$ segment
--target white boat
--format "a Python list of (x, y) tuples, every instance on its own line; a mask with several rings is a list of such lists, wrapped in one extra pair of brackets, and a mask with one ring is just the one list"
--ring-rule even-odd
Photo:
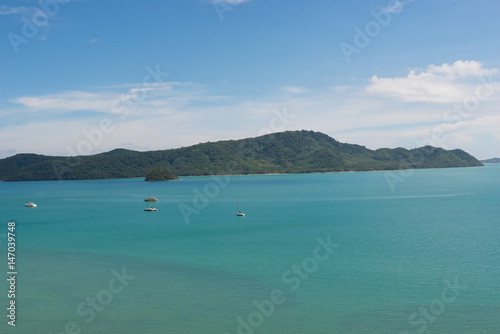
[(240, 201), (238, 201), (238, 205), (236, 215), (239, 216), (245, 216), (245, 215), (240, 209)]
[(157, 200), (155, 197), (151, 197), (151, 196), (143, 200), (146, 202), (158, 202), (158, 198)]
[(144, 211), (149, 211), (153, 212), (154, 211), (158, 211), (156, 208), (151, 206), (151, 203), (150, 203), (148, 208), (145, 208)]
[(27, 203), (26, 202), (25, 207), (37, 207), (37, 205), (35, 203), (31, 202)]

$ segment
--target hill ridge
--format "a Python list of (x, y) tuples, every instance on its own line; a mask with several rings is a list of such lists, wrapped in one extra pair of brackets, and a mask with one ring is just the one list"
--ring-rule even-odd
[(251, 138), (201, 143), (183, 148), (142, 152), (123, 149), (116, 149), (106, 152), (88, 156), (66, 157), (49, 156), (33, 154), (20, 154), (0, 160), (0, 180), (8, 181), (57, 180), (74, 180), (143, 177), (153, 168), (163, 168), (177, 175), (188, 176), (231, 174), (300, 173), (382, 170), (393, 170), (415, 168), (433, 168), (482, 166), (481, 162), (469, 154), (459, 149), (450, 151), (430, 146), (408, 150), (403, 148), (371, 150), (362, 145), (343, 143), (321, 132), (302, 130), (280, 132)]
[(492, 158), (488, 159), (482, 160), (479, 162), (484, 163), (500, 163), (500, 158)]

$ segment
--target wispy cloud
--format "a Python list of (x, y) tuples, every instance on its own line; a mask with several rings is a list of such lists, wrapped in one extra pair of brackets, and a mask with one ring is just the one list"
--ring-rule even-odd
[(95, 38), (87, 42), (90, 44), (94, 44), (98, 42), (100, 40), (97, 38)]
[(306, 89), (302, 87), (296, 86), (286, 86), (282, 87), (282, 91), (283, 90), (290, 93), (299, 94), (297, 93), (302, 93), (306, 92)]
[[(42, 6), (36, 6), (26, 7), (24, 6), (16, 7), (4, 5), (0, 5), (0, 15), (26, 16), (29, 16), (31, 19), (31, 16), (38, 12), (48, 17), (52, 18), (55, 14), (50, 11), (52, 9), (47, 9)], [(61, 4), (66, 4), (72, 2), (78, 2), (82, 0), (66, 0)]]
[(106, 97), (105, 94), (98, 94), (80, 91), (69, 91), (65, 92), (41, 96), (28, 96), (16, 98), (11, 100), (12, 103), (19, 104), (30, 109), (32, 111), (43, 111), (45, 110), (61, 112), (68, 112), (80, 110), (88, 110), (104, 112), (109, 108), (110, 104), (109, 100), (110, 96)]
[[(405, 77), (387, 78), (372, 77), (370, 85), (366, 89), (367, 92), (375, 95), (380, 95), (407, 102), (430, 102), (447, 103), (460, 102), (468, 95), (470, 95), (478, 84), (477, 78), (482, 77), (491, 76), (499, 72), (496, 68), (486, 70), (480, 62), (474, 61), (456, 61), (454, 64), (430, 65), (425, 69), (416, 69), (410, 70), (409, 74)], [(492, 82), (484, 86), (492, 85), (496, 86), (499, 84)], [(469, 80), (474, 77), (476, 80)]]
[(335, 86), (331, 88), (334, 92), (342, 94), (352, 89), (352, 87), (347, 85), (342, 85), (338, 86)]
[(4, 5), (0, 5), (0, 15), (31, 15), (35, 13), (36, 11), (40, 11), (40, 9), (33, 7), (12, 7)]
[[(75, 91), (67, 91), (39, 96), (26, 96), (10, 99), (11, 103), (27, 108), (29, 112), (69, 113), (77, 111), (90, 111), (100, 113), (116, 113), (119, 105), (127, 105), (130, 114), (144, 115), (163, 114), (177, 110), (181, 110), (187, 105), (197, 101), (214, 102), (223, 99), (223, 97), (207, 94), (202, 87), (186, 82), (164, 82), (146, 85), (140, 84), (126, 84), (110, 87), (97, 92)], [(120, 92), (125, 88), (126, 92)]]

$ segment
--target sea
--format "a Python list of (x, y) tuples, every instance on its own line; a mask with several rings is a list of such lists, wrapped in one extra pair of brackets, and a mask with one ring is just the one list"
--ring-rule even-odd
[[(146, 182), (142, 179), (24, 182), (0, 182), (0, 263), (3, 278), (0, 282), (0, 333), (35, 334), (162, 334), (266, 334), (403, 334), (424, 333), (447, 334), (500, 334), (500, 164), (490, 164), (483, 167), (340, 173), (187, 177), (167, 182)], [(156, 212), (145, 212), (148, 196), (157, 197)], [(24, 207), (26, 202), (36, 202), (37, 208)], [(245, 217), (236, 216), (238, 204)]]

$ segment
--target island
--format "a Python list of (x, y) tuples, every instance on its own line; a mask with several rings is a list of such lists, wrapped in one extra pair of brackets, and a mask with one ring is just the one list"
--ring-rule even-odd
[(187, 147), (165, 150), (143, 152), (121, 149), (93, 155), (66, 157), (47, 156), (35, 154), (20, 154), (0, 160), (0, 180), (5, 181), (72, 180), (130, 178), (144, 177), (155, 168), (161, 168), (179, 176), (287, 173), (313, 173), (359, 171), (396, 170), (429, 168), (469, 167), (484, 166), (481, 162), (463, 150), (458, 149), (450, 150), (429, 146), (411, 149), (400, 148), (383, 148), (372, 150), (360, 145), (339, 142), (333, 138), (320, 132), (302, 130), (279, 132), (252, 138), (203, 143)]
[(481, 159), (481, 163), (500, 163), (500, 158), (490, 158), (492, 159), (482, 160)]
[(145, 181), (163, 181), (178, 180), (178, 177), (168, 170), (161, 168), (154, 168), (145, 176)]

